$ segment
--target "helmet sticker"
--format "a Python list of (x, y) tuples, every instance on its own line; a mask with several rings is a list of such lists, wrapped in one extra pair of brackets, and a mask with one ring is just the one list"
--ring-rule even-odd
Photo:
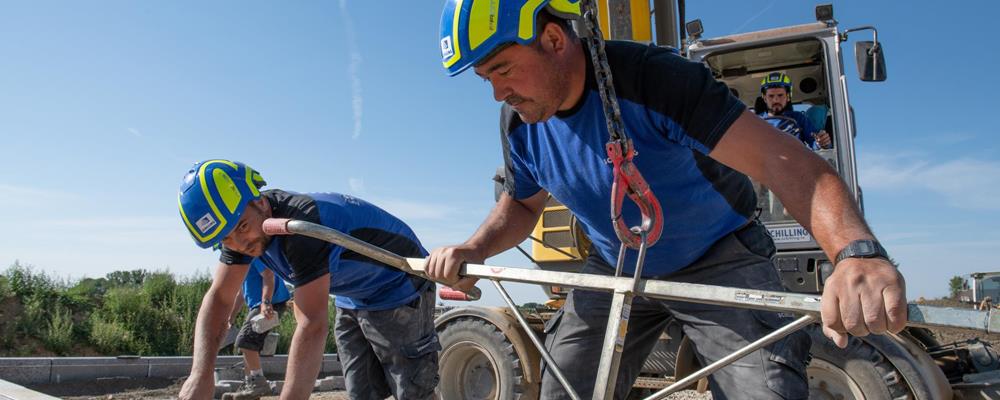
[(451, 36), (447, 36), (442, 38), (440, 42), (441, 50), (443, 59), (447, 59), (451, 58), (454, 54)]
[(202, 234), (206, 234), (210, 229), (217, 225), (216, 219), (210, 214), (206, 213), (205, 215), (196, 221), (196, 225)]

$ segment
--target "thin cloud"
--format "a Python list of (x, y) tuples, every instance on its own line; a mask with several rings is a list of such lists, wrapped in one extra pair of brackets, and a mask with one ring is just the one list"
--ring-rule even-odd
[(442, 220), (450, 216), (454, 215), (456, 210), (452, 207), (446, 205), (430, 203), (425, 203), (407, 200), (384, 198), (376, 198), (371, 201), (382, 208), (401, 219), (405, 221), (416, 220)]
[(352, 90), (353, 129), (352, 138), (357, 139), (361, 134), (362, 126), (363, 104), (362, 90), (360, 74), (362, 58), (358, 50), (354, 26), (351, 18), (347, 10), (346, 0), (340, 0), (339, 4), (344, 25), (350, 53), (349, 76), (351, 80)]
[(136, 137), (142, 138), (143, 136), (137, 129), (133, 128), (127, 128), (128, 131)]
[(1000, 168), (1000, 161), (965, 158), (943, 161), (934, 161), (909, 157), (882, 155), (874, 155), (862, 158), (862, 166), (860, 175), (862, 187), (869, 190), (891, 190), (912, 189), (930, 191), (943, 196), (950, 205), (958, 208), (980, 210), (1000, 210)]
[(6, 205), (10, 206), (37, 205), (53, 201), (67, 201), (76, 200), (83, 197), (79, 194), (67, 192), (46, 189), (22, 186), (4, 184), (0, 183), (0, 198), (3, 198)]
[(349, 186), (352, 193), (360, 195), (364, 195), (366, 192), (363, 179), (359, 178), (349, 178)]
[(731, 34), (742, 32), (743, 28), (744, 28), (751, 23), (763, 15), (768, 11), (776, 4), (776, 0), (772, 0), (770, 3), (748, 19), (743, 23), (731, 32)]

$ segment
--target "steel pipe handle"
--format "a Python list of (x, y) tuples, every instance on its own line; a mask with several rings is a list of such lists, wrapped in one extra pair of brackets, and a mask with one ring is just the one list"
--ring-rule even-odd
[[(348, 249), (408, 273), (429, 279), (423, 271), (423, 268), (412, 268), (408, 259), (394, 253), (360, 240), (344, 233), (328, 227), (310, 222), (280, 218), (267, 218), (262, 225), (263, 231), (269, 235), (302, 235), (325, 241)], [(464, 292), (465, 298), (452, 297), (448, 300), (463, 300), (474, 301), (481, 298), (481, 292), (479, 288), (474, 287)], [(446, 285), (446, 283), (434, 281)]]

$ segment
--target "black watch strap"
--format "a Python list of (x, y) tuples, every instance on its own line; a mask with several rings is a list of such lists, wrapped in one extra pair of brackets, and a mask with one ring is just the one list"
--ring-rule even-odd
[(836, 256), (835, 265), (844, 259), (849, 258), (883, 258), (887, 260), (889, 259), (887, 252), (876, 240), (865, 239), (861, 240), (855, 240), (850, 243)]

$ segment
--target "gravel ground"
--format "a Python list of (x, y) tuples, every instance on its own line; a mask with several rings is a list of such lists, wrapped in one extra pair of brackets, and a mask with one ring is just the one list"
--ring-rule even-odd
[[(89, 383), (54, 385), (37, 385), (30, 388), (52, 395), (73, 400), (92, 399), (108, 400), (117, 399), (175, 399), (182, 381), (154, 380), (107, 379)], [(943, 344), (966, 341), (977, 338), (991, 345), (995, 349), (1000, 349), (1000, 334), (990, 334), (958, 329), (947, 329), (939, 328), (932, 331), (936, 339)], [(668, 396), (669, 400), (709, 400), (713, 397), (708, 393), (701, 394), (694, 391), (684, 391)], [(322, 400), (348, 400), (347, 394), (341, 391), (336, 392), (314, 393), (310, 398)], [(968, 306), (951, 300), (924, 300), (917, 303), (938, 306), (968, 308)], [(277, 396), (264, 398), (277, 400)]]
[[(50, 384), (29, 386), (34, 390), (51, 395), (70, 400), (164, 400), (176, 398), (183, 380), (174, 381), (162, 379), (140, 380), (120, 378), (122, 379), (104, 379), (92, 382), (69, 384)], [(668, 400), (709, 400), (713, 397), (708, 393), (700, 394), (692, 389), (669, 395)], [(322, 400), (350, 400), (344, 391), (331, 392), (313, 393), (309, 399)], [(277, 396), (261, 398), (267, 400), (278, 400)]]

